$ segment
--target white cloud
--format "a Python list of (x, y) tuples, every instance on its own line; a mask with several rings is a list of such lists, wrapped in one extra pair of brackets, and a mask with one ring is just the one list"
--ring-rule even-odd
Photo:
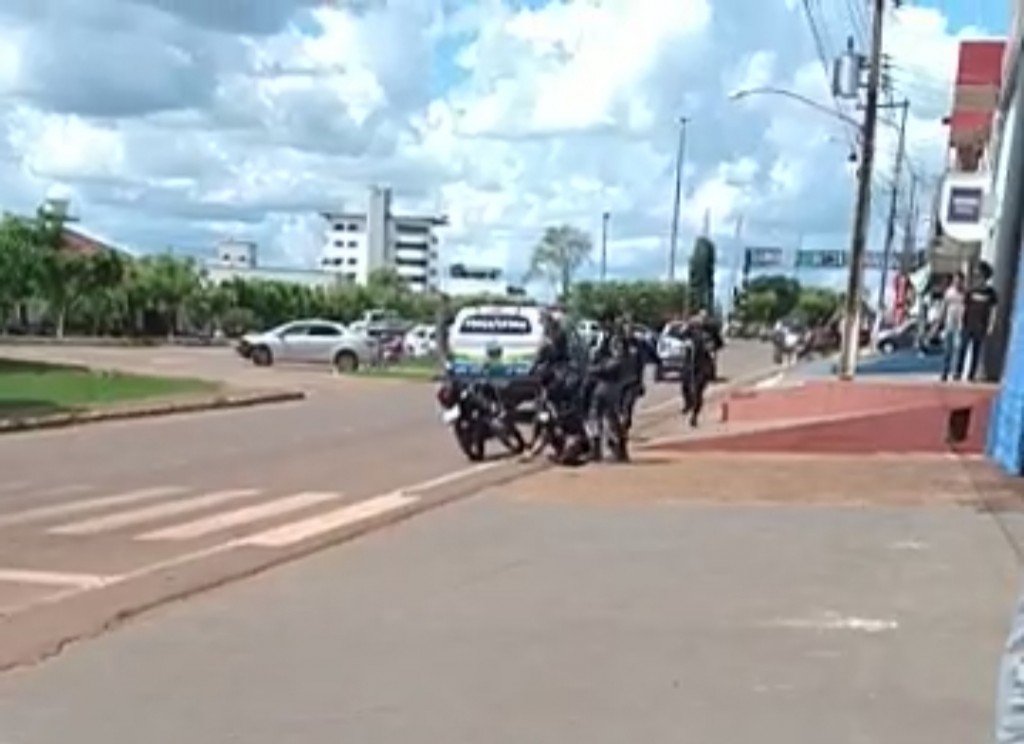
[[(75, 198), (83, 224), (134, 247), (203, 250), (221, 235), (250, 236), (262, 243), (266, 262), (309, 260), (317, 250), (317, 210), (362, 201), (366, 185), (389, 182), (407, 210), (442, 207), (452, 218), (445, 249), (450, 257), (496, 262), (517, 273), (544, 226), (564, 220), (598, 233), (602, 211), (612, 211), (612, 272), (655, 275), (664, 271), (679, 115), (690, 116), (682, 237), (684, 253), (707, 213), (726, 250), (734, 244), (726, 235), (743, 214), (748, 239), (762, 244), (803, 234), (807, 245), (845, 244), (852, 196), (847, 160), (849, 128), (821, 113), (776, 95), (729, 101), (734, 90), (779, 85), (830, 106), (826, 79), (798, 5), (784, 0), (569, 0), (526, 9), (523, 2), (430, 0), (326, 5), (308, 0), (264, 0), (242, 15), (235, 3), (79, 0), (11, 1), (0, 8), (0, 200), (6, 208), (27, 209), (53, 188), (64, 188)], [(939, 122), (949, 103), (957, 40), (939, 11), (908, 5), (889, 20), (886, 31), (895, 84), (914, 99), (908, 139), (916, 168), (935, 172), (943, 157), (945, 132)], [(841, 46), (849, 20), (839, 3), (828, 21), (833, 52)], [(893, 128), (880, 129), (879, 175), (889, 166), (894, 148)]]

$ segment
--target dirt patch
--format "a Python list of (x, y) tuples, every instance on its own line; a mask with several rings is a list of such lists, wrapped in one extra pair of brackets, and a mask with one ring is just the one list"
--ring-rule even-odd
[(1024, 508), (1024, 487), (1005, 477), (982, 459), (950, 456), (874, 456), (870, 457), (775, 454), (639, 454), (629, 465), (595, 465), (577, 469), (551, 469), (515, 483), (513, 498), (525, 500), (562, 501), (599, 504), (646, 503), (686, 504), (892, 506), (943, 506), (958, 505), (989, 510), (1015, 510)]

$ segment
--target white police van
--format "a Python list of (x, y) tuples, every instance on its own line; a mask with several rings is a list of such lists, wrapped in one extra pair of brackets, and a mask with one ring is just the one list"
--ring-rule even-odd
[(465, 307), (458, 312), (450, 329), (448, 341), (449, 355), (449, 372), (455, 376), (507, 378), (511, 379), (529, 374), (544, 340), (544, 310), (533, 306), (500, 306), (482, 305)]

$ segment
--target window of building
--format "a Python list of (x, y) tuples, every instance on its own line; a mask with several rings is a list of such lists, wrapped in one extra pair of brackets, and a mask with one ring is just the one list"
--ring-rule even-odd
[(347, 242), (347, 246), (350, 248), (356, 248), (358, 244), (357, 243), (356, 241), (351, 240)]
[(347, 260), (347, 264), (350, 265), (356, 265), (357, 263), (357, 258), (353, 257), (349, 257)]
[(355, 223), (348, 223), (346, 226), (346, 230), (350, 232), (355, 232), (359, 230), (359, 225)]

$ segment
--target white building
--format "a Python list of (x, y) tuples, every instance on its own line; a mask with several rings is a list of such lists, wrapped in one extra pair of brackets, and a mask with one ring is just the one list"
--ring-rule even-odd
[(394, 215), (391, 208), (392, 196), (389, 188), (373, 187), (369, 192), (366, 212), (327, 212), (322, 214), (327, 222), (324, 245), (321, 253), (320, 268), (340, 275), (342, 281), (365, 284), (373, 271), (383, 268), (393, 268), (405, 279), (412, 290), (420, 292), (438, 289), (438, 239), (435, 229), (448, 223), (444, 216), (406, 215)]
[(227, 239), (219, 242), (216, 248), (216, 266), (224, 268), (253, 269), (257, 268), (257, 257), (258, 253), (257, 244), (253, 241), (233, 239)]
[(453, 297), (480, 296), (504, 297), (516, 293), (514, 288), (509, 286), (506, 280), (502, 268), (473, 266), (462, 263), (453, 263), (444, 272), (439, 288), (446, 294)]
[(325, 288), (337, 285), (340, 280), (339, 274), (318, 269), (308, 269), (281, 267), (266, 267), (259, 264), (257, 243), (253, 241), (233, 239), (227, 239), (219, 242), (216, 247), (214, 260), (204, 263), (205, 280), (215, 285), (235, 279), (250, 281), (271, 281)]

